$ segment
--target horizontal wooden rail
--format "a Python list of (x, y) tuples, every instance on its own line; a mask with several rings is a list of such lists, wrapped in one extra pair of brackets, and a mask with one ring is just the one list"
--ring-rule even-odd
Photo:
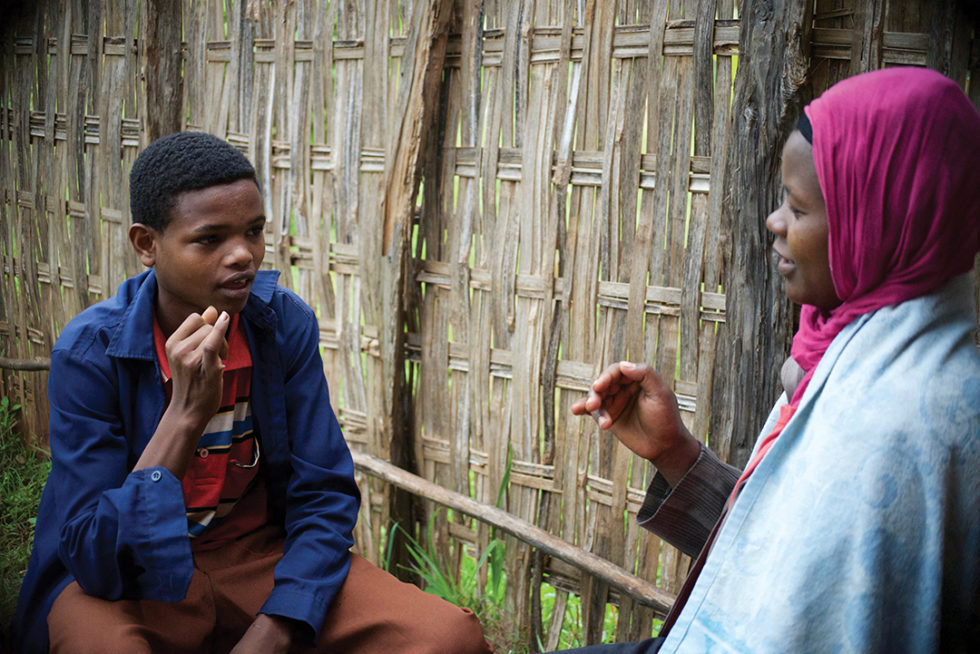
[(26, 359), (18, 359), (14, 358), (0, 357), (0, 369), (6, 369), (22, 371), (47, 371), (50, 367), (50, 359), (46, 358)]
[(538, 527), (503, 510), (477, 501), (464, 495), (441, 487), (423, 478), (401, 469), (381, 459), (365, 453), (353, 452), (354, 464), (358, 469), (417, 495), (471, 516), (500, 529), (552, 556), (560, 559), (606, 582), (640, 603), (651, 607), (665, 615), (674, 601), (675, 596), (632, 574), (620, 567), (592, 553), (574, 546)]

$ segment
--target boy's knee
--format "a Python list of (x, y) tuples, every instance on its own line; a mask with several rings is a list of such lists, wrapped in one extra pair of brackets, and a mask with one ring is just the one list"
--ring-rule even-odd
[(493, 650), (485, 638), (482, 627), (478, 618), (470, 609), (458, 607), (447, 602), (445, 607), (436, 620), (431, 623), (438, 629), (438, 633), (430, 634), (426, 641), (430, 648), (426, 651), (436, 654), (487, 654)]
[(120, 625), (116, 627), (103, 627), (97, 635), (90, 632), (82, 633), (74, 633), (67, 631), (52, 635), (49, 651), (52, 654), (66, 653), (75, 654), (152, 654), (153, 650), (138, 628)]

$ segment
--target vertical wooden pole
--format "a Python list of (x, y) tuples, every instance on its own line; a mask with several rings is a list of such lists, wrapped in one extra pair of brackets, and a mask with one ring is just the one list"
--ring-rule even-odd
[(771, 260), (771, 240), (764, 223), (778, 199), (780, 150), (798, 114), (800, 95), (808, 72), (808, 49), (812, 3), (801, 0), (744, 0), (741, 16), (740, 57), (734, 88), (733, 129), (729, 130), (726, 169), (723, 183), (726, 194), (722, 210), (722, 229), (726, 241), (725, 260), (726, 322), (718, 338), (717, 366), (713, 376), (710, 438), (713, 448), (734, 465), (744, 465), (771, 405), (780, 394), (778, 371), (788, 351), (792, 330), (792, 310)]
[(142, 141), (143, 146), (161, 137), (181, 130), (181, 121), (183, 90), (183, 80), (181, 72), (182, 54), (182, 17), (180, 0), (147, 0), (143, 7), (140, 29), (139, 48), (141, 72), (141, 96), (146, 118)]
[(863, 72), (880, 69), (883, 63), (884, 5), (878, 0), (859, 0), (855, 8), (855, 28), (852, 34), (852, 42), (850, 66), (850, 75), (856, 75)]
[[(412, 283), (410, 249), (414, 212), (423, 163), (420, 154), (428, 132), (435, 125), (453, 0), (430, 0), (416, 6), (412, 13), (412, 22), (406, 46), (399, 86), (396, 124), (390, 142), (386, 144), (384, 194), (382, 209), (384, 216), (382, 250), (383, 254), (382, 295), (383, 309), (382, 360), (385, 366), (383, 400), (386, 419), (382, 421), (383, 441), (388, 447), (389, 462), (414, 472), (409, 391), (406, 386), (405, 337), (406, 287)], [(390, 519), (403, 526), (413, 522), (412, 496), (393, 487), (390, 502)], [(410, 562), (403, 545), (398, 538), (392, 551), (392, 564)]]

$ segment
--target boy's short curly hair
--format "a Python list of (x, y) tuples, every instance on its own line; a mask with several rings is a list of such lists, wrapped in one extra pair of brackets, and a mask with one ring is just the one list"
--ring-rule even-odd
[(140, 223), (158, 231), (163, 231), (171, 220), (171, 213), (181, 193), (250, 178), (258, 185), (255, 169), (244, 155), (227, 142), (205, 132), (179, 132), (157, 139), (140, 153), (133, 165), (130, 174), (130, 204), (133, 223)]

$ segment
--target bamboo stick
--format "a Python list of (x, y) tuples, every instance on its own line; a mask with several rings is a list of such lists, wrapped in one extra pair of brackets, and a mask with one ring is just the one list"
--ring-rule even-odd
[(50, 368), (50, 358), (23, 359), (3, 357), (0, 357), (0, 369), (5, 369), (21, 371), (44, 371)]

